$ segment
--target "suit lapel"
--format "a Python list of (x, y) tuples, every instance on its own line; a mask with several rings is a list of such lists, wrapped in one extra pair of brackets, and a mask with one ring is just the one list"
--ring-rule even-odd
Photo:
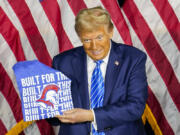
[(72, 62), (73, 67), (74, 71), (78, 84), (78, 90), (77, 90), (80, 97), (81, 102), (82, 106), (82, 108), (90, 109), (88, 108), (90, 107), (89, 100), (88, 84), (87, 75), (87, 62), (86, 53), (84, 51), (83, 46), (79, 52), (78, 51)]
[[(77, 80), (77, 86), (78, 86), (76, 91), (77, 91), (78, 96), (80, 100), (80, 104), (78, 101), (77, 107), (79, 108), (90, 109), (89, 94), (88, 86), (87, 69), (87, 63), (86, 52), (85, 54), (84, 50), (82, 46), (80, 50), (79, 48), (79, 52), (77, 52), (73, 60), (72, 59), (72, 64), (75, 76), (75, 77)], [(91, 128), (90, 127), (90, 123), (87, 123), (86, 126), (88, 132), (90, 132)], [(77, 98), (76, 96), (75, 99)]]
[(114, 44), (116, 43), (112, 42), (111, 50), (109, 58), (107, 67), (106, 71), (105, 82), (105, 90), (104, 101), (104, 105), (106, 105), (110, 96), (111, 92), (113, 91), (113, 87), (115, 86), (116, 81), (119, 74), (120, 69), (121, 67), (122, 59), (121, 55), (122, 57), (122, 52), (118, 50), (120, 49), (116, 47), (118, 46)]

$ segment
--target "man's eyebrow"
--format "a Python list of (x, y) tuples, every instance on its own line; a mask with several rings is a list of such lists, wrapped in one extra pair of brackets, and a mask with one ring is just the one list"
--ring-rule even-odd
[(99, 34), (96, 38), (104, 36), (103, 35), (103, 34)]
[(92, 40), (89, 38), (81, 38), (84, 40)]

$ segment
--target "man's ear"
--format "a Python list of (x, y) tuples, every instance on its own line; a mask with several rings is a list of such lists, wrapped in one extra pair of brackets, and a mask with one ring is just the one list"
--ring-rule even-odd
[(108, 31), (109, 38), (112, 39), (114, 31), (113, 27), (112, 29)]

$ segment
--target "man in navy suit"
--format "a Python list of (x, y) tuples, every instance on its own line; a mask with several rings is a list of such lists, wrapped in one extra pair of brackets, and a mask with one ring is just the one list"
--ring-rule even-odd
[[(53, 60), (53, 67), (58, 70), (59, 70), (69, 77), (73, 81), (71, 86), (74, 109), (64, 112), (63, 115), (57, 116), (56, 118), (48, 119), (48, 122), (54, 125), (60, 125), (60, 135), (85, 135), (92, 134), (92, 124), (97, 133), (102, 133), (106, 135), (145, 135), (145, 133), (141, 117), (144, 111), (147, 95), (147, 86), (145, 66), (146, 56), (143, 52), (131, 46), (116, 43), (111, 40), (113, 33), (113, 25), (108, 12), (100, 7), (96, 7), (94, 8), (81, 10), (76, 17), (75, 29), (79, 37), (83, 44), (83, 46), (75, 48), (55, 56)], [(91, 79), (93, 70), (95, 67), (95, 61), (99, 60), (103, 60), (101, 67), (102, 75), (104, 79), (104, 87), (103, 106), (96, 108), (91, 108), (90, 94), (91, 90)]]

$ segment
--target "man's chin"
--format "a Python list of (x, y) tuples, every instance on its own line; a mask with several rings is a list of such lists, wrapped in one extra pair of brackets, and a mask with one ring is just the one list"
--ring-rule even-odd
[(91, 56), (92, 59), (96, 61), (98, 60), (102, 60), (104, 58), (102, 56), (98, 55), (94, 56)]

